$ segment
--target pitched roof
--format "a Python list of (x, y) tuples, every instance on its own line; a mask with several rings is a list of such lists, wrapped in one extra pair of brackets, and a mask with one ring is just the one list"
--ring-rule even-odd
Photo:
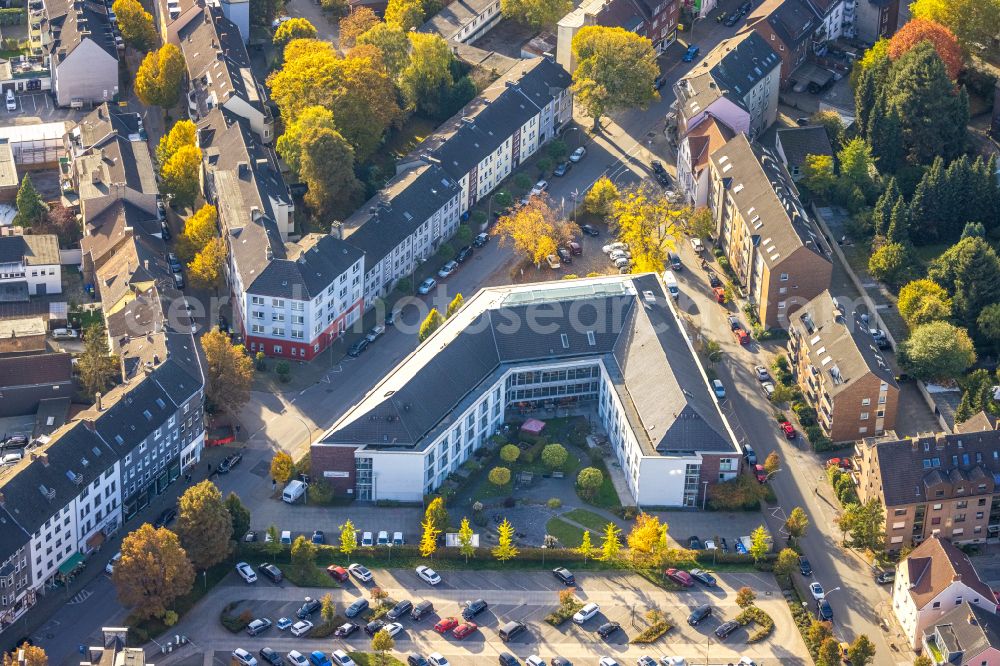
[(107, 257), (136, 233), (149, 236), (160, 233), (159, 224), (154, 215), (123, 199), (117, 199), (95, 214), (88, 214), (84, 224), (84, 235), (80, 242), (83, 255), (90, 255), (95, 266), (100, 266)]
[(930, 635), (936, 633), (941, 639), (937, 646), (944, 655), (961, 654), (961, 663), (968, 663), (989, 648), (1000, 650), (1000, 616), (963, 600), (962, 604), (954, 607), (943, 614), (924, 634)]
[(118, 193), (123, 186), (140, 193), (154, 195), (159, 191), (152, 162), (147, 143), (140, 139), (131, 140), (128, 136), (117, 134), (110, 134), (79, 154), (73, 161), (74, 179), (76, 183), (81, 201)]
[(692, 165), (693, 173), (699, 173), (708, 165), (710, 156), (734, 137), (737, 132), (723, 121), (710, 113), (706, 115), (705, 119), (689, 131), (685, 136), (683, 140), (688, 142)]
[(743, 30), (750, 30), (758, 21), (766, 21), (776, 34), (787, 47), (794, 50), (809, 39), (821, 23), (812, 8), (803, 0), (765, 0), (748, 16), (746, 26)]
[(449, 40), (464, 27), (486, 12), (489, 7), (498, 0), (457, 0), (449, 4), (436, 14), (430, 18), (419, 28), (418, 32), (438, 34), (445, 39)]
[(108, 14), (108, 9), (105, 4), (94, 0), (47, 0), (45, 7), (49, 22), (49, 30), (52, 38), (48, 48), (56, 67), (62, 59), (61, 54), (69, 55), (85, 40), (91, 40), (113, 58), (118, 61), (118, 53), (114, 33)]
[(996, 416), (985, 411), (985, 410), (981, 410), (964, 421), (955, 425), (955, 432), (962, 433), (970, 433), (997, 429), (1000, 422)]
[(0, 358), (0, 389), (12, 389), (42, 384), (50, 384), (70, 382), (72, 377), (71, 354), (67, 353), (48, 353), (4, 358)]
[(822, 250), (818, 234), (799, 199), (797, 190), (786, 170), (770, 151), (756, 144), (751, 145), (745, 134), (738, 134), (724, 146), (713, 153), (710, 158), (723, 182), (723, 186), (738, 208), (745, 222), (752, 225), (751, 235), (760, 243), (760, 253), (767, 266), (772, 267), (803, 247), (830, 262), (830, 259)]
[(141, 118), (139, 114), (105, 102), (86, 115), (70, 132), (70, 137), (75, 146), (80, 149), (85, 149), (90, 147), (113, 134), (117, 134), (135, 141), (142, 141), (140, 134), (143, 126)]
[[(466, 303), (463, 309), (385, 377), (381, 384), (337, 421), (321, 441), (330, 444), (361, 444), (380, 449), (423, 449), (442, 431), (452, 426), (453, 415), (478, 398), (479, 392), (513, 368), (570, 359), (592, 359), (605, 367), (626, 409), (629, 421), (646, 455), (666, 455), (704, 451), (736, 451), (728, 429), (709, 390), (708, 383), (668, 299), (653, 274), (483, 289)], [(527, 323), (544, 316), (547, 330), (539, 330)]]
[(899, 566), (907, 568), (910, 585), (907, 591), (913, 600), (917, 609), (922, 609), (942, 592), (956, 582), (960, 582), (995, 604), (996, 598), (990, 587), (980, 579), (969, 557), (948, 540), (933, 535), (916, 547)]
[(44, 234), (42, 235), (24, 235), (0, 236), (0, 263), (22, 263), (26, 266), (60, 265), (58, 242), (58, 237), (52, 234)]
[(780, 147), (780, 153), (784, 155), (786, 165), (801, 166), (805, 164), (807, 155), (833, 156), (833, 149), (825, 128), (818, 126), (780, 128), (776, 132), (776, 140)]
[(691, 71), (688, 76), (698, 76), (704, 73), (709, 73), (720, 91), (738, 100), (742, 100), (758, 82), (767, 77), (775, 68), (780, 67), (781, 61), (780, 57), (760, 35), (752, 31), (748, 31), (723, 40), (704, 57)]
[(841, 311), (828, 290), (824, 291), (799, 308), (789, 312), (789, 320), (792, 326), (799, 330), (808, 344), (803, 345), (803, 352), (807, 354), (811, 365), (821, 372), (829, 373), (832, 380), (828, 387), (829, 393), (834, 396), (853, 387), (855, 381), (870, 373), (893, 388), (898, 388), (892, 368), (882, 355), (861, 317), (863, 312), (858, 311), (847, 313)]

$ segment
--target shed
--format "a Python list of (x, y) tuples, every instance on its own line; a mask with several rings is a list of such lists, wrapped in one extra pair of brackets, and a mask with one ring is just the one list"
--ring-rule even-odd
[(520, 426), (520, 432), (535, 436), (540, 435), (546, 426), (546, 422), (532, 418), (527, 420)]

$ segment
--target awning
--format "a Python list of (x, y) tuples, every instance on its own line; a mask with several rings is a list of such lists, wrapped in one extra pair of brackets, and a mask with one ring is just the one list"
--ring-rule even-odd
[(84, 560), (84, 555), (78, 552), (73, 555), (62, 564), (58, 568), (59, 573), (64, 576), (71, 574)]
[(91, 549), (95, 549), (99, 547), (103, 543), (105, 539), (105, 535), (102, 531), (98, 531), (86, 540), (86, 545)]

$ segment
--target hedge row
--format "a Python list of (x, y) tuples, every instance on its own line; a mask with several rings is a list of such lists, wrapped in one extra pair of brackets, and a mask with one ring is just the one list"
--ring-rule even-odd
[(650, 644), (655, 642), (672, 628), (671, 624), (665, 621), (661, 621), (653, 623), (629, 642), (635, 644)]
[(765, 639), (773, 632), (775, 624), (773, 618), (767, 613), (758, 607), (754, 606), (750, 606), (737, 616), (736, 621), (742, 626), (754, 624), (757, 628), (748, 636), (747, 643), (754, 643), (759, 642)]
[(23, 8), (11, 8), (9, 9), (0, 9), (0, 26), (8, 26), (19, 25), (23, 23), (25, 19), (26, 13)]

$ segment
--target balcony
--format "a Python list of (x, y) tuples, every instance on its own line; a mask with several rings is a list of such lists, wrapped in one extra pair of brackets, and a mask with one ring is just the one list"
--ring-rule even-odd
[(935, 666), (946, 664), (948, 661), (944, 656), (936, 644), (936, 638), (932, 635), (925, 635), (924, 640), (924, 645), (926, 648), (927, 655)]

